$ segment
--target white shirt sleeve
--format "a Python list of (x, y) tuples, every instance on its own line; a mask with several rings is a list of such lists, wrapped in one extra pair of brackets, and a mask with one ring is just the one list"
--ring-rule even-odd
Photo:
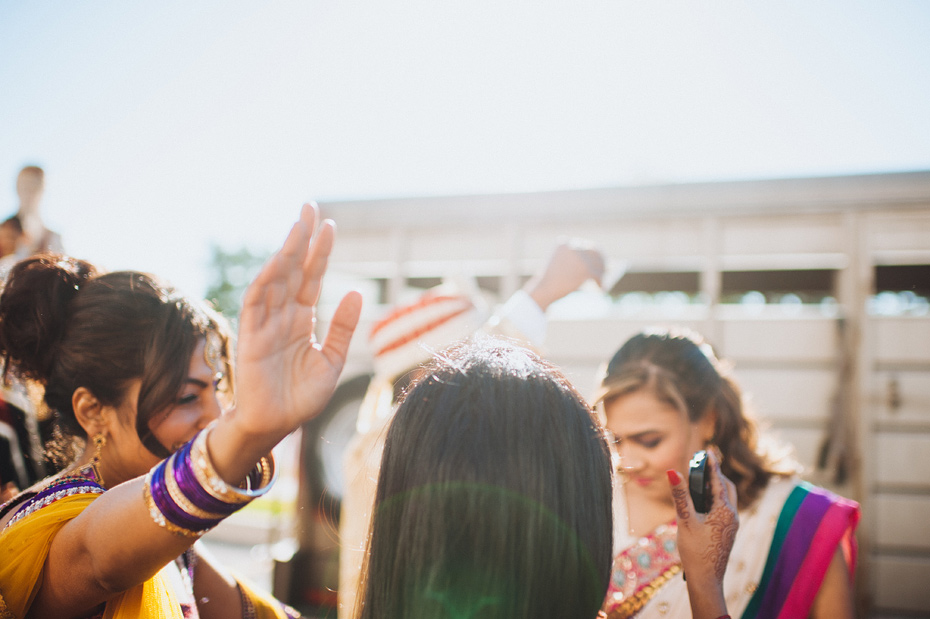
[(514, 293), (507, 302), (496, 311), (488, 321), (487, 327), (492, 330), (501, 330), (505, 332), (509, 332), (516, 328), (527, 342), (536, 348), (541, 348), (546, 336), (547, 320), (544, 312), (532, 298), (529, 294), (521, 289)]

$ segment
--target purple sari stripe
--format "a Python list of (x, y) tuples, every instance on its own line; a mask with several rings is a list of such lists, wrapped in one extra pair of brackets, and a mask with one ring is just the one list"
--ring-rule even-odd
[(821, 521), (831, 505), (831, 499), (817, 487), (807, 486), (808, 493), (799, 507), (786, 537), (777, 561), (775, 569), (760, 608), (759, 618), (777, 617), (780, 609), (784, 603), (807, 553), (812, 543)]

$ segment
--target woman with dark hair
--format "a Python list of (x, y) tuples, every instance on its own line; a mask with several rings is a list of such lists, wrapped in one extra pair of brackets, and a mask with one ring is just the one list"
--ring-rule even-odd
[(799, 466), (785, 455), (763, 449), (755, 423), (745, 410), (739, 387), (709, 345), (692, 332), (659, 330), (641, 332), (625, 342), (608, 364), (595, 402), (618, 449), (620, 482), (615, 489), (614, 567), (605, 607), (610, 618), (637, 617), (686, 616), (688, 601), (675, 540), (679, 519), (663, 482), (666, 469), (685, 470), (692, 455), (700, 449), (719, 449), (722, 471), (736, 486), (741, 525), (727, 569), (726, 603), (736, 617), (852, 617), (851, 579), (855, 565), (854, 530), (859, 518), (858, 504), (803, 482), (797, 476)]
[[(604, 598), (611, 570), (611, 472), (609, 448), (593, 411), (559, 371), (530, 352), (491, 338), (461, 345), (438, 356), (420, 372), (405, 395), (388, 429), (379, 477), (366, 567), (356, 615), (363, 619), (500, 619), (595, 618)], [(715, 476), (714, 487), (721, 497), (712, 516), (720, 526), (717, 541), (712, 543), (703, 519), (696, 519), (689, 550), (707, 565), (711, 556), (726, 555), (737, 523), (722, 478)], [(698, 617), (718, 617), (723, 609), (722, 596), (716, 595), (723, 572), (695, 570), (695, 582), (703, 588)], [(686, 497), (678, 503), (684, 513), (694, 513)]]
[(321, 345), (314, 339), (315, 307), (333, 238), (332, 222), (323, 222), (315, 236), (317, 210), (307, 205), (279, 253), (269, 261), (246, 292), (240, 322), (236, 381), (232, 377), (229, 337), (219, 319), (203, 305), (182, 297), (149, 275), (135, 272), (99, 273), (87, 262), (45, 255), (23, 261), (14, 268), (0, 300), (0, 351), (7, 370), (42, 383), (46, 402), (56, 415), (65, 457), (74, 456), (62, 472), (35, 485), (0, 508), (0, 617), (212, 618), (289, 616), (284, 606), (238, 582), (200, 552), (194, 542), (208, 530), (267, 490), (275, 476), (271, 447), (322, 409), (335, 386), (360, 310), (360, 297), (353, 292), (343, 300)]

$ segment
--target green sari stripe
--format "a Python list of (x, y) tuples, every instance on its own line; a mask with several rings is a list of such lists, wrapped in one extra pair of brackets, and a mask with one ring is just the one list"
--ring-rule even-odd
[(742, 615), (742, 619), (755, 619), (759, 612), (761, 603), (765, 595), (783, 545), (795, 516), (798, 510), (809, 492), (805, 484), (799, 484), (791, 492), (782, 509), (776, 526), (764, 569), (760, 581), (760, 585), (754, 593)]

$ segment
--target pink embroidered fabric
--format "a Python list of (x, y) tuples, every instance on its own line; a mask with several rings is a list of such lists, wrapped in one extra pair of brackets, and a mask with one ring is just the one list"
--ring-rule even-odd
[(676, 545), (677, 524), (673, 521), (667, 524), (661, 525), (648, 535), (639, 539), (637, 543), (618, 554), (614, 560), (611, 578), (604, 609), (609, 612), (613, 606), (620, 605), (652, 582), (673, 566), (680, 563)]

